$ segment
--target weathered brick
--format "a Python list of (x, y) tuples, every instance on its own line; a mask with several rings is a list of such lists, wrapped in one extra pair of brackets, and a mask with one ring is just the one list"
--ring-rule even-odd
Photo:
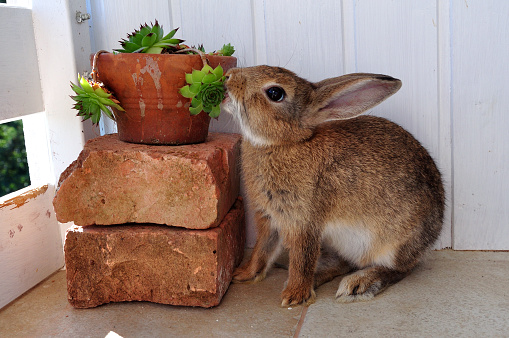
[(242, 260), (245, 237), (243, 203), (239, 199), (218, 227), (204, 230), (193, 230), (157, 225), (92, 226), (88, 227), (73, 226), (68, 230), (65, 243), (65, 258), (67, 273), (68, 300), (74, 307), (81, 308), (93, 307), (110, 302), (133, 301), (146, 301), (166, 304), (190, 306), (211, 307), (219, 304), (231, 281), (233, 270)]
[(233, 204), (239, 194), (239, 177), (237, 163), (239, 155), (240, 134), (210, 133), (206, 143), (177, 146), (153, 146), (127, 143), (119, 140), (116, 134), (99, 137), (88, 141), (78, 158), (61, 175), (56, 195), (53, 202), (57, 217), (60, 222), (73, 222), (80, 226), (121, 224), (128, 223), (155, 223), (195, 229), (204, 229), (217, 226)]

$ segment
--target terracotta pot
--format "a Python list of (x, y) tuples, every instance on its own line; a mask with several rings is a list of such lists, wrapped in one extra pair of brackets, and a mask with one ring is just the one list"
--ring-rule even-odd
[[(204, 112), (194, 116), (189, 113), (190, 100), (180, 95), (177, 91), (186, 84), (185, 73), (190, 73), (194, 69), (201, 69), (204, 65), (199, 55), (141, 54), (124, 54), (101, 53), (98, 58), (96, 64), (98, 79), (104, 83), (106, 87), (114, 92), (125, 112), (114, 110), (120, 140), (135, 143), (172, 145), (205, 142), (208, 132), (210, 117)], [(225, 71), (236, 66), (236, 57), (207, 56), (210, 66), (214, 68), (220, 63)]]

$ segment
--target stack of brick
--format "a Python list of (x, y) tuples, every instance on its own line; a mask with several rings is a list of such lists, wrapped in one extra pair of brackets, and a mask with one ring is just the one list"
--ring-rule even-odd
[(55, 211), (60, 222), (75, 222), (67, 233), (65, 246), (68, 298), (73, 307), (87, 308), (110, 302), (129, 301), (146, 301), (176, 305), (211, 307), (219, 304), (231, 281), (233, 270), (241, 261), (244, 247), (245, 235), (243, 202), (239, 197), (239, 177), (237, 165), (240, 148), (240, 136), (235, 134), (210, 133), (207, 142), (201, 144), (177, 146), (155, 146), (124, 143), (113, 134), (89, 140), (79, 156), (61, 176), (54, 202)]

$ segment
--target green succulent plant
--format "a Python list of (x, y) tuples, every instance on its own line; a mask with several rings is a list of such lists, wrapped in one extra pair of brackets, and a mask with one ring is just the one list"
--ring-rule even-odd
[(224, 45), (223, 46), (220, 50), (219, 50), (214, 53), (214, 54), (224, 56), (231, 56), (234, 54), (235, 50), (233, 46), (229, 43)]
[(146, 24), (140, 26), (140, 29), (128, 35), (128, 39), (122, 39), (120, 42), (122, 49), (115, 49), (114, 51), (121, 53), (144, 53), (159, 54), (166, 48), (175, 48), (185, 40), (182, 40), (173, 38), (178, 29), (173, 29), (169, 34), (165, 35), (162, 27), (156, 19), (154, 24), (150, 26)]
[(77, 116), (83, 117), (83, 120), (92, 119), (93, 124), (97, 124), (101, 117), (101, 112), (113, 120), (114, 118), (111, 111), (106, 107), (110, 106), (122, 111), (125, 110), (119, 105), (119, 101), (115, 99), (109, 91), (103, 87), (100, 83), (87, 80), (85, 77), (78, 75), (79, 81), (79, 86), (71, 82), (71, 89), (78, 95), (70, 97), (76, 102), (73, 108), (78, 110)]
[[(165, 35), (162, 26), (155, 19), (155, 23), (140, 25), (139, 29), (128, 35), (126, 39), (119, 40), (122, 48), (113, 50), (117, 53), (146, 53), (157, 54), (166, 53), (170, 54), (181, 53), (199, 53), (205, 66), (200, 70), (195, 70), (186, 76), (187, 85), (179, 90), (180, 94), (192, 100), (189, 109), (192, 116), (204, 111), (214, 118), (218, 117), (220, 113), (220, 104), (225, 96), (223, 68), (219, 66), (214, 69), (207, 64), (206, 54), (202, 44), (195, 48), (183, 44), (184, 40), (174, 38), (178, 28)], [(98, 123), (103, 112), (108, 118), (115, 119), (109, 107), (114, 107), (120, 111), (124, 111), (119, 102), (100, 82), (95, 82), (80, 76), (78, 85), (71, 82), (71, 88), (77, 95), (70, 97), (77, 102), (72, 106), (84, 120), (91, 119), (94, 124)], [(236, 51), (231, 44), (225, 44), (221, 49), (209, 54), (211, 55), (230, 56)], [(95, 56), (92, 74), (96, 73), (95, 64), (98, 55), (104, 51), (98, 51)]]
[(181, 88), (179, 91), (182, 96), (192, 99), (189, 110), (192, 115), (198, 115), (202, 110), (209, 114), (210, 117), (217, 118), (220, 113), (220, 104), (224, 98), (225, 92), (224, 85), (223, 85), (225, 78), (223, 74), (223, 68), (219, 65), (214, 69), (208, 65), (206, 65), (200, 70), (195, 70), (191, 73), (186, 74), (185, 78), (188, 84)]

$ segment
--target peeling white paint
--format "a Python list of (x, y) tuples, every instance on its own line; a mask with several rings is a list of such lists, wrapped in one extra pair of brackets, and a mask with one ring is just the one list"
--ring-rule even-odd
[(145, 117), (145, 109), (146, 105), (142, 97), (141, 99), (140, 97), (139, 104), (141, 116), (142, 118)]
[(160, 83), (162, 73), (159, 68), (157, 62), (152, 58), (147, 56), (146, 61), (146, 66), (139, 71), (143, 74), (147, 72), (152, 78), (154, 82), (158, 96), (158, 98), (161, 91), (161, 81)]
[(145, 116), (145, 109), (146, 105), (143, 99), (141, 88), (143, 85), (144, 81), (142, 76), (138, 76), (138, 74), (133, 72), (132, 77), (133, 81), (137, 90), (139, 97), (140, 97), (139, 102), (140, 114), (143, 119)]
[(164, 107), (163, 102), (161, 79), (162, 73), (159, 68), (157, 62), (151, 57), (146, 57), (146, 65), (140, 70), (141, 74), (147, 73), (152, 79), (154, 83), (156, 90), (156, 94), (158, 101), (157, 108), (162, 111)]
[(143, 77), (138, 77), (137, 73), (133, 73), (132, 75), (133, 81), (138, 89), (140, 87), (143, 85), (144, 81), (143, 82)]
[[(138, 94), (140, 98), (139, 103), (140, 110), (142, 119), (145, 115), (146, 104), (143, 98), (141, 88), (144, 84), (144, 75), (147, 74), (151, 77), (154, 83), (156, 91), (157, 101), (157, 108), (162, 111), (164, 107), (163, 102), (161, 79), (162, 73), (159, 68), (157, 62), (151, 57), (146, 57), (145, 59), (146, 63), (144, 67), (139, 70), (139, 72), (133, 73), (132, 76), (133, 81), (137, 89)], [(138, 58), (138, 63), (140, 61)]]

